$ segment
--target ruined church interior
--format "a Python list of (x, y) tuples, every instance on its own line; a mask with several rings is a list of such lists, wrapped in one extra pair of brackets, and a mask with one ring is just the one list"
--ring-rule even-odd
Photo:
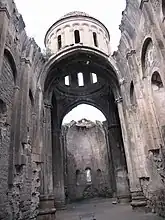
[[(25, 29), (25, 23), (13, 0), (0, 0), (0, 171), (0, 220), (101, 220), (118, 219), (129, 220), (163, 220), (165, 216), (165, 61), (165, 0), (127, 0), (125, 9), (122, 13), (122, 18), (120, 26), (121, 36), (117, 50), (112, 53), (111, 46), (111, 33), (101, 21), (86, 12), (74, 11), (68, 13), (54, 22), (47, 31), (43, 40), (46, 50), (42, 51), (33, 38), (28, 36)], [(86, 117), (89, 111), (93, 111), (93, 117), (96, 113), (101, 116), (95, 119)], [(80, 114), (79, 107), (84, 107), (84, 115)]]

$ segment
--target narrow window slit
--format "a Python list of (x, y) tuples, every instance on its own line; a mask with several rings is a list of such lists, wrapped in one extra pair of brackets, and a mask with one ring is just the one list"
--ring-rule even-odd
[(84, 86), (84, 80), (83, 75), (80, 71), (80, 73), (78, 73), (78, 83), (79, 87)]

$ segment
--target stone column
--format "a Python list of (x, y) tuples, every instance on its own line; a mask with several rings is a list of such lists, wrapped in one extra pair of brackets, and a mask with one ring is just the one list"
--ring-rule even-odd
[(64, 169), (63, 158), (63, 154), (62, 145), (60, 144), (60, 140), (61, 130), (56, 128), (53, 128), (52, 135), (52, 155), (53, 173), (53, 183), (55, 202), (55, 207), (58, 209), (63, 209), (65, 206), (65, 198), (64, 181)]
[(56, 211), (54, 201), (53, 185), (52, 162), (52, 149), (51, 130), (51, 111), (52, 107), (51, 103), (45, 101), (44, 106), (44, 117), (42, 118), (43, 128), (43, 135), (42, 139), (43, 141), (42, 154), (42, 158), (43, 164), (42, 162), (41, 177), (40, 199), (38, 220), (51, 219), (55, 219), (55, 215)]
[(129, 202), (130, 198), (130, 193), (129, 189), (127, 169), (126, 165), (124, 149), (121, 131), (120, 124), (118, 116), (117, 107), (113, 100), (111, 100), (110, 113), (110, 120), (108, 129), (109, 133), (109, 137), (111, 148), (113, 163), (115, 176), (116, 182), (116, 188), (117, 198), (118, 198), (120, 202)]
[(109, 170), (110, 182), (113, 194), (113, 197), (116, 197), (116, 185), (115, 176), (113, 162), (112, 154), (112, 150), (110, 145), (110, 141), (108, 140), (110, 140), (109, 131), (108, 127), (105, 124), (104, 126), (105, 136), (106, 138), (107, 148), (109, 163)]
[(137, 158), (133, 158), (131, 152), (131, 146), (128, 134), (128, 126), (126, 126), (127, 123), (125, 118), (123, 108), (122, 99), (120, 96), (116, 101), (117, 103), (119, 115), (121, 126), (122, 134), (124, 145), (124, 149), (125, 153), (129, 179), (131, 195), (132, 196), (132, 200), (131, 204), (133, 208), (139, 207), (146, 206), (146, 200), (144, 196), (141, 188), (140, 183), (137, 172), (136, 173), (135, 159)]
[(5, 48), (6, 39), (8, 28), (10, 16), (9, 12), (6, 5), (2, 3), (0, 3), (0, 75), (1, 77), (1, 72), (3, 61), (4, 50)]

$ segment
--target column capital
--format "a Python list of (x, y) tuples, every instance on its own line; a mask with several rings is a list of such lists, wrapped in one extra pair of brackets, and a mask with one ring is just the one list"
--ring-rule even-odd
[(128, 52), (127, 51), (126, 58), (128, 61), (128, 58), (134, 54), (136, 54), (136, 50), (132, 49)]
[(22, 64), (24, 61), (25, 64), (29, 64), (31, 67), (31, 63), (30, 60), (28, 58), (22, 57), (21, 60)]
[(48, 109), (52, 109), (53, 108), (52, 104), (45, 102), (44, 105), (44, 107)]
[(20, 87), (19, 86), (15, 86), (14, 89), (16, 90), (20, 90)]
[(121, 103), (123, 100), (124, 99), (120, 96), (116, 98), (115, 101), (117, 103)]
[(5, 12), (8, 18), (9, 20), (10, 18), (10, 14), (7, 7), (7, 4), (3, 3), (0, 3), (0, 13), (3, 12)]
[(144, 4), (145, 3), (150, 1), (148, 0), (141, 0), (140, 5), (140, 7), (138, 8), (142, 9)]

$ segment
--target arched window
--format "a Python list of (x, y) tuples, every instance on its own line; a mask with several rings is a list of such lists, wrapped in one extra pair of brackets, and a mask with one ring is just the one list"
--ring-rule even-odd
[(29, 95), (30, 101), (32, 106), (34, 106), (34, 100), (33, 95), (31, 89), (29, 89)]
[(80, 170), (76, 170), (76, 185), (79, 185), (80, 172)]
[(163, 22), (165, 19), (165, 1), (163, 0), (162, 1), (162, 8), (163, 18)]
[(164, 112), (165, 106), (165, 89), (160, 75), (157, 71), (155, 72), (154, 72), (151, 78), (152, 95), (153, 99), (154, 106), (156, 111), (155, 112), (158, 119), (159, 124), (160, 126), (160, 130), (161, 128), (163, 133), (164, 133), (165, 119), (165, 110)]
[(86, 181), (87, 183), (91, 183), (92, 181), (91, 173), (91, 169), (90, 168), (86, 168), (85, 172), (86, 170)]
[(61, 35), (58, 35), (58, 39), (57, 37), (58, 43), (58, 50), (61, 49), (62, 45), (62, 42)]
[(70, 84), (70, 79), (69, 75), (67, 76), (65, 76), (65, 85), (69, 86)]
[(163, 88), (163, 84), (159, 73), (158, 72), (154, 72), (151, 79), (151, 82), (153, 90), (160, 90), (158, 89)]
[(75, 43), (80, 43), (80, 34), (78, 30), (76, 30), (74, 31)]
[(143, 45), (141, 57), (142, 69), (143, 73), (143, 77), (146, 77), (146, 69), (152, 65), (153, 59), (153, 43), (151, 38), (150, 37), (146, 39)]
[(134, 86), (133, 82), (131, 82), (130, 89), (130, 101), (131, 105), (136, 105), (137, 104), (136, 99), (135, 91), (134, 90)]
[(91, 73), (91, 80), (93, 84), (96, 83), (97, 83), (97, 75), (95, 73)]
[(94, 44), (97, 48), (98, 46), (97, 36), (96, 32), (93, 32), (93, 36)]
[(83, 75), (80, 71), (80, 73), (78, 73), (78, 85), (80, 86), (84, 86), (84, 80)]

